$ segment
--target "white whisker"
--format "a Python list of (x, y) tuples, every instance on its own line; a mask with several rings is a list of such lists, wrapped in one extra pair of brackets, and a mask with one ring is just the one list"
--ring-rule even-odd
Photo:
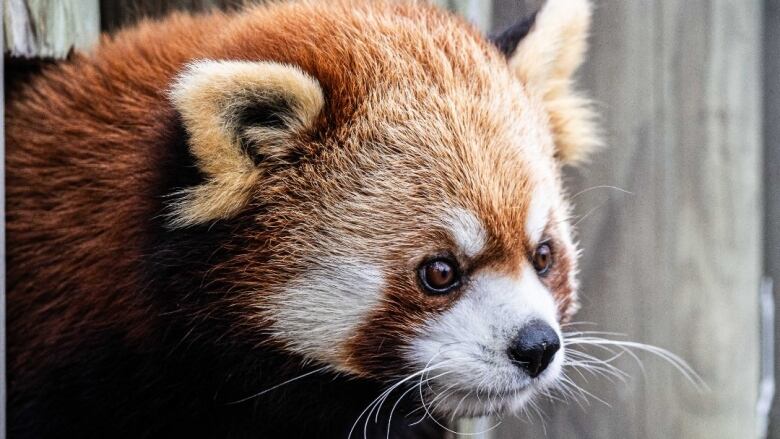
[(450, 422), (454, 422), (455, 415), (457, 414), (461, 406), (465, 399), (466, 399), (474, 392), (470, 390), (467, 394), (462, 397), (457, 405), (453, 411), (450, 418)]
[(393, 391), (405, 383), (412, 379), (429, 371), (439, 367), (443, 364), (447, 363), (450, 360), (446, 360), (433, 366), (427, 367), (417, 372), (413, 373), (398, 381), (380, 394), (379, 396), (369, 403), (367, 407), (361, 412), (351, 428), (347, 437), (348, 439), (351, 438), (354, 431), (361, 418), (365, 415), (366, 416), (366, 420), (364, 424), (364, 437), (367, 437), (367, 431), (368, 423), (371, 417), (371, 413), (377, 408), (377, 404)]
[(607, 201), (604, 201), (591, 209), (579, 218), (572, 224), (571, 228), (576, 228), (580, 223), (586, 219), (592, 214), (603, 207), (607, 204)]
[(633, 193), (624, 189), (615, 186), (607, 185), (600, 185), (596, 186), (593, 186), (583, 190), (571, 196), (570, 199), (573, 200), (582, 195), (591, 191), (599, 189), (611, 189), (629, 195), (633, 195)]
[[(406, 390), (397, 400), (392, 407), (389, 416), (387, 426), (387, 434), (386, 438), (388, 439), (390, 438), (392, 417), (398, 405), (403, 398), (405, 396), (417, 388), (413, 386)], [(445, 372), (434, 377), (426, 379), (426, 382), (440, 377), (452, 372)]]
[(298, 380), (320, 372), (328, 368), (325, 366), (308, 372), (288, 380), (264, 390), (244, 398), (228, 403), (228, 405), (238, 404), (255, 398), (279, 388), (283, 386)]
[(566, 338), (565, 343), (571, 345), (584, 345), (593, 346), (613, 352), (610, 348), (616, 348), (621, 350), (635, 359), (644, 372), (643, 363), (631, 349), (634, 349), (652, 354), (664, 360), (676, 369), (692, 384), (700, 391), (710, 389), (697, 372), (678, 356), (665, 349), (654, 346), (636, 342), (617, 340), (611, 340), (598, 337), (586, 336)]
[[(603, 404), (609, 407), (613, 407), (609, 403), (598, 397), (592, 393), (584, 389), (580, 386), (573, 382), (570, 378), (564, 376), (560, 379), (570, 385), (574, 390), (576, 390), (584, 396), (590, 397)], [(587, 398), (583, 399), (587, 402)]]

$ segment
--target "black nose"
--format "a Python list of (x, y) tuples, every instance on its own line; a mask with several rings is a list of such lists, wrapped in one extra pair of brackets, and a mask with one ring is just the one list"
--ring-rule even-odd
[(535, 320), (525, 325), (514, 340), (508, 350), (508, 354), (513, 363), (525, 371), (531, 378), (535, 378), (541, 374), (549, 365), (555, 354), (560, 349), (560, 340), (555, 330), (545, 323)]

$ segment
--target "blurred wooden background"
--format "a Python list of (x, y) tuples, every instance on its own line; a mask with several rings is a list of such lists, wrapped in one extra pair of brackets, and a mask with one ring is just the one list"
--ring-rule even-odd
[[(763, 90), (764, 102), (763, 110), (765, 155), (764, 162), (764, 206), (764, 229), (765, 233), (764, 248), (765, 272), (774, 282), (776, 303), (780, 303), (780, 0), (765, 0), (763, 14), (764, 26), (764, 50), (763, 54), (764, 76)], [(780, 404), (773, 404), (768, 436), (773, 439), (780, 439)], [(774, 361), (775, 376), (780, 378), (780, 361)], [(775, 340), (780, 343), (780, 325), (775, 325)], [(776, 343), (775, 356), (780, 353)]]
[[(569, 187), (575, 198), (582, 248), (582, 310), (577, 319), (599, 324), (583, 328), (624, 333), (629, 339), (664, 347), (684, 357), (702, 376), (712, 390), (701, 394), (669, 365), (643, 354), (645, 374), (629, 357), (615, 363), (632, 376), (626, 383), (571, 377), (605, 404), (590, 398), (589, 405), (543, 403), (544, 420), (505, 419), (499, 428), (478, 437), (503, 438), (753, 438), (763, 436), (759, 389), (761, 377), (759, 286), (763, 272), (780, 280), (780, 68), (780, 0), (596, 0), (591, 57), (581, 73), (584, 88), (600, 103), (609, 148), (598, 154), (586, 168), (567, 171)], [(238, 7), (244, 0), (4, 0), (6, 12), (27, 3), (25, 21), (4, 13), (6, 50), (17, 54), (61, 56), (73, 45), (84, 47), (84, 36), (94, 39), (96, 22), (107, 32), (146, 15), (156, 16), (178, 8)], [(537, 9), (544, 0), (437, 0), (439, 4), (456, 9), (486, 30), (499, 29)], [(780, 410), (775, 410), (768, 437), (780, 439)], [(41, 23), (59, 32), (53, 39), (39, 30)], [(475, 432), (493, 421), (460, 425)], [(24, 35), (25, 27), (39, 29), (34, 35)]]
[(577, 214), (588, 215), (578, 226), (583, 251), (582, 290), (584, 306), (577, 319), (598, 323), (599, 330), (625, 333), (630, 339), (665, 347), (688, 360), (710, 386), (712, 391), (701, 394), (674, 369), (651, 357), (643, 356), (646, 375), (627, 357), (616, 363), (633, 376), (626, 384), (611, 384), (602, 380), (576, 381), (611, 406), (594, 401), (583, 409), (575, 405), (546, 404), (547, 422), (502, 428), (499, 438), (544, 437), (561, 438), (758, 438), (757, 394), (759, 382), (759, 284), (762, 271), (762, 53), (762, 2), (758, 0), (600, 0), (595, 13), (591, 57), (582, 72), (584, 86), (602, 106), (609, 148), (594, 158), (589, 166), (569, 173), (572, 193), (609, 184), (631, 193), (599, 188), (575, 198)]

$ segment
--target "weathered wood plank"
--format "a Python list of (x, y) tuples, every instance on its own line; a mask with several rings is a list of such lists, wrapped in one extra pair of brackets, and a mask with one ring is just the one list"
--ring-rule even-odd
[(80, 50), (89, 50), (97, 41), (100, 35), (99, 0), (61, 0), (57, 1), (41, 0), (4, 0), (4, 49), (17, 57), (37, 57), (64, 58), (72, 48)]
[(665, 347), (687, 359), (714, 390), (699, 394), (681, 375), (663, 362), (644, 356), (646, 376), (627, 357), (615, 363), (633, 376), (627, 384), (577, 380), (583, 387), (610, 404), (611, 408), (592, 400), (585, 408), (557, 403), (545, 405), (546, 427), (537, 419), (531, 424), (506, 421), (497, 434), (500, 438), (546, 437), (555, 438), (748, 438), (756, 436), (756, 391), (758, 383), (758, 292), (761, 258), (760, 12), (760, 0), (677, 0), (631, 2), (604, 0), (598, 3), (591, 59), (583, 72), (587, 87), (603, 105), (604, 123), (610, 148), (597, 156), (589, 167), (569, 174), (573, 193), (595, 186), (612, 185), (630, 191), (631, 195), (608, 189), (592, 190), (575, 199), (579, 215), (598, 209), (578, 224), (584, 252), (582, 263), (584, 308), (577, 319), (599, 323), (595, 329), (628, 334), (628, 338)]
[[(780, 303), (780, 125), (777, 120), (780, 113), (780, 0), (766, 0), (764, 4), (764, 116), (765, 158), (764, 162), (765, 206), (764, 222), (765, 226), (764, 255), (765, 273), (774, 280), (775, 303)], [(776, 397), (771, 416), (768, 437), (774, 439), (780, 439), (780, 405)], [(775, 325), (775, 341), (780, 344), (780, 324)], [(775, 377), (780, 377), (780, 361), (775, 357)], [(775, 356), (780, 355), (780, 348), (775, 347)]]

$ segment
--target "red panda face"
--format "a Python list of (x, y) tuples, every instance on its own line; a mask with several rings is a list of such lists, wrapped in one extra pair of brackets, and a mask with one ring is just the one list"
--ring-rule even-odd
[[(290, 340), (303, 340), (296, 348), (303, 352), (326, 352), (351, 373), (397, 379), (428, 369), (416, 379), (440, 376), (428, 382), (434, 394), (451, 393), (452, 398), (438, 399), (437, 408), (472, 415), (518, 403), (528, 396), (529, 390), (550, 383), (559, 375), (564, 352), (547, 350), (561, 345), (559, 322), (572, 315), (576, 306), (576, 254), (568, 222), (568, 209), (559, 180), (559, 165), (553, 155), (553, 141), (543, 119), (531, 110), (535, 106), (509, 74), (502, 85), (499, 74), (492, 72), (495, 89), (476, 91), (463, 84), (444, 91), (422, 88), (414, 91), (421, 101), (410, 101), (407, 90), (384, 90), (368, 103), (387, 110), (366, 116), (375, 138), (356, 137), (353, 144), (359, 153), (340, 151), (332, 163), (348, 163), (349, 181), (338, 182), (343, 176), (332, 176), (334, 189), (350, 187), (339, 202), (322, 206), (325, 221), (318, 225), (327, 236), (316, 239), (321, 252), (311, 260), (312, 270), (281, 289), (282, 305), (274, 313), (280, 333), (297, 332)], [(519, 353), (516, 345), (539, 322), (549, 335)], [(318, 297), (319, 325), (297, 327), (299, 317), (310, 309), (312, 297)], [(345, 342), (334, 346), (334, 338)]]
[[(243, 217), (242, 239), (256, 244), (257, 252), (239, 255), (231, 262), (232, 282), (243, 299), (232, 305), (241, 311), (243, 330), (266, 334), (281, 348), (349, 375), (420, 386), (424, 398), (437, 398), (435, 411), (471, 416), (515, 408), (559, 378), (566, 350), (559, 325), (576, 311), (576, 254), (560, 172), (562, 164), (578, 159), (594, 141), (589, 111), (571, 89), (570, 76), (579, 63), (589, 15), (588, 3), (584, 1), (549, 1), (531, 31), (506, 58), (460, 21), (433, 11), (384, 5), (372, 14), (358, 8), (349, 12), (362, 29), (352, 39), (335, 41), (321, 35), (319, 49), (331, 55), (273, 62), (201, 60), (182, 71), (170, 94), (190, 134), (191, 148), (207, 181), (181, 193), (170, 214), (173, 227)], [(317, 63), (346, 63), (339, 75)], [(349, 52), (356, 65), (337, 57)], [(306, 11), (327, 16), (328, 9)]]

